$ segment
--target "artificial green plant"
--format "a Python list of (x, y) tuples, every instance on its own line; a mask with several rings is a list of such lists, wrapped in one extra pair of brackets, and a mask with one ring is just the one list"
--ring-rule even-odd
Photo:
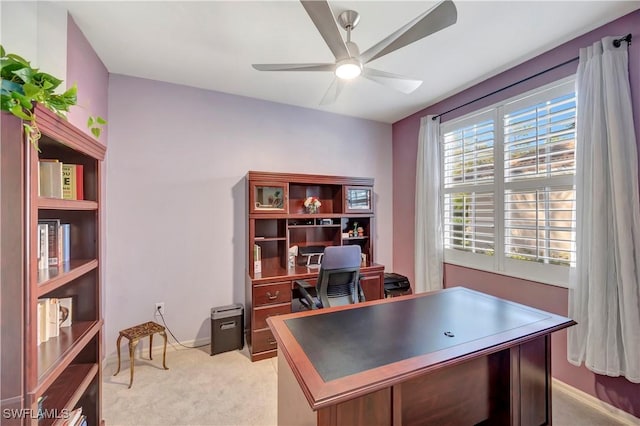
[[(62, 82), (62, 80), (31, 66), (30, 62), (15, 54), (6, 53), (4, 47), (0, 44), (0, 75), (1, 79), (0, 94), (0, 110), (8, 112), (23, 120), (23, 125), (33, 145), (37, 148), (41, 134), (38, 128), (35, 111), (35, 104), (39, 103), (65, 120), (70, 107), (77, 104), (77, 88), (76, 84), (61, 94), (54, 93)], [(103, 118), (90, 116), (87, 125), (91, 132), (96, 138), (100, 137), (101, 131), (106, 122)]]

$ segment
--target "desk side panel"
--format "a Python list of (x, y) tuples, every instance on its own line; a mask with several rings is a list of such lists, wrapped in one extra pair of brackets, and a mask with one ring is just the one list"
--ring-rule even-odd
[(278, 425), (290, 425), (311, 426), (317, 424), (317, 414), (310, 408), (309, 404), (298, 383), (286, 359), (278, 349), (278, 409), (277, 413)]

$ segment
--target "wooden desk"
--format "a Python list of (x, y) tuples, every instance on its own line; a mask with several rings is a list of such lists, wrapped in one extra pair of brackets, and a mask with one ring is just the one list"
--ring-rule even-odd
[(460, 287), (435, 292), (369, 302), (353, 307), (342, 307), (271, 317), (266, 320), (278, 342), (278, 423), (282, 425), (298, 424), (371, 425), (515, 424), (528, 425), (551, 424), (551, 333), (576, 323), (570, 319)]

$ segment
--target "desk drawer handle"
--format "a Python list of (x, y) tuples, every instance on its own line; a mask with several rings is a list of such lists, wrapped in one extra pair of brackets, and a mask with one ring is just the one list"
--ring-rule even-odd
[(276, 291), (275, 295), (271, 295), (271, 293), (269, 291), (266, 293), (268, 298), (268, 300), (274, 300), (278, 298), (280, 291)]
[(270, 345), (275, 345), (276, 343), (275, 339), (268, 339), (267, 342)]

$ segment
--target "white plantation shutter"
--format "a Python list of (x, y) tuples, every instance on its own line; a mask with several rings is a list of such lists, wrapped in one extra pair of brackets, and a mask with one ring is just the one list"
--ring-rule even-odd
[(575, 192), (573, 181), (575, 174), (576, 100), (572, 85), (546, 91), (506, 104), (503, 111), (503, 134), (505, 197), (504, 253), (508, 258), (560, 265), (571, 265), (575, 258)]
[(494, 230), (495, 198), (494, 193), (495, 171), (495, 157), (494, 153), (495, 137), (495, 115), (490, 111), (472, 116), (465, 120), (457, 121), (453, 128), (445, 126), (443, 150), (443, 210), (444, 249), (486, 255), (492, 255), (495, 251), (495, 234)]
[(573, 80), (568, 80), (504, 102), (487, 110), (442, 124), (443, 151), (443, 205), (445, 261), (554, 284), (567, 285), (568, 267), (575, 262), (575, 129), (576, 103)]

